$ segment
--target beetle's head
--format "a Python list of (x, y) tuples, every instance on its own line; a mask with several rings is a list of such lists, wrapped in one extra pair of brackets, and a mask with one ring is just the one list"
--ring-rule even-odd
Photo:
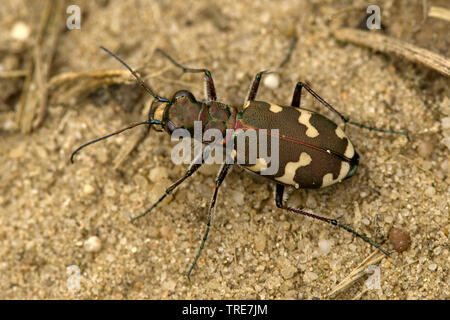
[(72, 163), (75, 155), (82, 149), (89, 145), (106, 139), (112, 136), (116, 135), (140, 125), (148, 125), (159, 131), (164, 130), (171, 134), (176, 128), (183, 128), (189, 130), (193, 135), (194, 121), (198, 119), (202, 104), (197, 102), (193, 94), (185, 90), (176, 92), (170, 100), (160, 96), (154, 92), (151, 88), (146, 85), (137, 73), (120, 58), (106, 48), (100, 47), (117, 60), (129, 70), (136, 80), (149, 94), (155, 98), (149, 111), (149, 120), (133, 123), (124, 128), (96, 139), (90, 141), (77, 148), (71, 155), (70, 159)]
[(149, 111), (149, 121), (156, 120), (162, 124), (153, 125), (153, 128), (158, 131), (162, 131), (164, 130), (171, 134), (176, 128), (185, 128), (193, 134), (194, 125), (194, 121), (198, 120), (200, 111), (202, 107), (201, 103), (197, 101), (192, 93), (186, 90), (180, 90), (175, 93), (169, 101), (161, 101), (159, 98), (154, 100)]

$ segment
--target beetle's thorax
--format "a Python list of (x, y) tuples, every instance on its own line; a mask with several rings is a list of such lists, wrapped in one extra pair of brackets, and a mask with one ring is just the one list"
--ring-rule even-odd
[(210, 129), (216, 129), (221, 132), (223, 137), (227, 136), (226, 135), (226, 129), (234, 128), (235, 118), (236, 120), (237, 109), (223, 103), (215, 101), (211, 101), (202, 103), (202, 108), (199, 115), (198, 120), (202, 122), (202, 128), (204, 132)]

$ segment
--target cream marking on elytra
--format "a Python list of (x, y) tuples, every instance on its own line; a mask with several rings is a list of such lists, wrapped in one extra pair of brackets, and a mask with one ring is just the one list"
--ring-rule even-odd
[(288, 162), (285, 166), (285, 172), (283, 176), (279, 177), (275, 177), (275, 179), (283, 183), (290, 185), (294, 185), (296, 187), (294, 188), (299, 188), (299, 184), (294, 181), (295, 173), (296, 175), (296, 170), (301, 167), (308, 166), (312, 161), (312, 159), (310, 155), (305, 152), (302, 152), (297, 162)]
[(312, 115), (310, 112), (302, 110), (298, 110), (300, 114), (299, 119), (298, 117), (298, 122), (306, 126), (307, 127), (306, 134), (308, 137), (313, 138), (318, 136), (319, 134), (318, 130), (310, 123), (310, 119)]
[(243, 106), (243, 109), (246, 109), (250, 104), (250, 100), (248, 102), (247, 100)]
[(344, 132), (340, 127), (336, 127), (335, 134), (341, 139), (346, 138), (346, 136)]
[(268, 168), (266, 160), (263, 158), (257, 158), (256, 160), (256, 164), (252, 166), (246, 167), (248, 169), (254, 172), (259, 172)]
[(350, 165), (348, 162), (344, 161), (342, 161), (341, 164), (340, 172), (337, 178), (335, 179), (333, 179), (333, 175), (332, 173), (328, 173), (323, 176), (323, 180), (322, 185), (321, 187), (325, 187), (336, 183), (341, 181), (345, 178), (348, 173), (350, 169)]
[(278, 113), (282, 111), (283, 109), (282, 107), (275, 104), (271, 104), (270, 102), (270, 108), (269, 110), (274, 113)]
[(344, 156), (350, 159), (354, 156), (354, 148), (352, 144), (348, 138), (346, 136), (343, 130), (339, 127), (337, 127), (335, 131), (336, 134), (339, 138), (344, 139), (344, 137), (347, 141), (347, 144), (346, 149), (344, 153)]

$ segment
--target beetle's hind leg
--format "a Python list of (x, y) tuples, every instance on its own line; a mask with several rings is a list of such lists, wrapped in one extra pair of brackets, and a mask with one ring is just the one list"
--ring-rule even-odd
[(315, 219), (320, 220), (341, 228), (355, 235), (379, 250), (386, 255), (390, 253), (383, 249), (377, 244), (364, 235), (358, 233), (352, 229), (340, 223), (336, 220), (320, 216), (298, 209), (287, 206), (283, 203), (283, 198), (284, 190), (285, 186), (281, 184), (277, 184), (275, 192), (275, 203), (278, 208), (287, 210), (296, 213), (304, 215)]
[(207, 218), (207, 226), (204, 234), (198, 251), (195, 258), (187, 272), (186, 275), (190, 281), (190, 275), (200, 256), (202, 250), (206, 241), (208, 236), (215, 207), (218, 191), (230, 168), (231, 164), (224, 163), (221, 167), (217, 176), (215, 188), (210, 205)]
[(300, 107), (301, 99), (301, 94), (302, 88), (305, 88), (309, 93), (326, 107), (333, 112), (339, 116), (345, 124), (349, 124), (354, 125), (358, 127), (370, 130), (379, 132), (396, 134), (400, 134), (408, 136), (407, 131), (399, 131), (387, 129), (383, 129), (366, 125), (364, 124), (352, 121), (347, 117), (343, 115), (321, 97), (312, 89), (306, 84), (302, 82), (298, 82), (294, 90), (293, 98), (292, 99), (291, 106), (296, 107)]
[(181, 69), (185, 73), (204, 73), (205, 95), (206, 100), (209, 101), (215, 101), (217, 98), (213, 79), (210, 71), (207, 69), (202, 68), (200, 69), (189, 68), (182, 65), (177, 62), (169, 55), (166, 52), (159, 48), (155, 49), (162, 54), (177, 67)]

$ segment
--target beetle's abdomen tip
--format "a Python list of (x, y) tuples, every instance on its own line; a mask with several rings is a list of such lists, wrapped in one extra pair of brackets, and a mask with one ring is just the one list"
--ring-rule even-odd
[(353, 176), (356, 172), (358, 167), (359, 161), (359, 154), (355, 151), (354, 155), (351, 159), (350, 164), (350, 169), (345, 179), (347, 179)]

